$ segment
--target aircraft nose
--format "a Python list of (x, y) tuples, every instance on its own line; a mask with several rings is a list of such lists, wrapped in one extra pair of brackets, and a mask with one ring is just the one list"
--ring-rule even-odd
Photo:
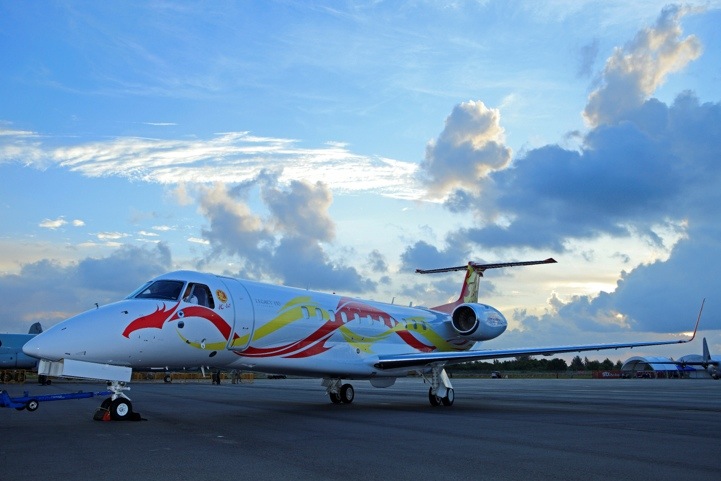
[(55, 361), (69, 357), (71, 352), (77, 350), (72, 340), (71, 332), (75, 332), (67, 324), (67, 320), (39, 334), (26, 342), (22, 349), (25, 354), (34, 358)]
[(41, 333), (26, 342), (21, 350), (27, 355), (34, 358), (43, 359), (56, 360), (60, 358), (52, 355), (50, 347), (47, 341), (44, 337), (44, 334)]

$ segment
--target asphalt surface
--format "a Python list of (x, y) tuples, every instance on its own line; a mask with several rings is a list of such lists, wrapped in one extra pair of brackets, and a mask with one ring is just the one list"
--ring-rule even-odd
[[(112, 480), (176, 479), (181, 480), (262, 479), (365, 480), (435, 479), (552, 480), (721, 480), (721, 382), (708, 380), (477, 380), (453, 379), (457, 399), (452, 407), (431, 407), (427, 398), (428, 387), (419, 379), (401, 379), (391, 388), (377, 389), (362, 381), (355, 381), (355, 401), (349, 405), (332, 405), (318, 380), (257, 380), (251, 384), (172, 383), (132, 383), (130, 394), (134, 408), (146, 420), (137, 422), (104, 422), (91, 420), (100, 398), (41, 403), (35, 412), (0, 409), (0, 481), (89, 479)], [(104, 384), (55, 383), (51, 386), (0, 385), (14, 397), (27, 390), (32, 394), (104, 390)]]

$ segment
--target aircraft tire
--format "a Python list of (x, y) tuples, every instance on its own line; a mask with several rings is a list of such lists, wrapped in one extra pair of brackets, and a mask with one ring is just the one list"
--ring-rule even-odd
[(340, 393), (336, 393), (330, 392), (329, 395), (330, 399), (333, 404), (339, 404), (343, 401), (342, 400)]
[(38, 409), (39, 405), (39, 403), (36, 399), (32, 399), (27, 402), (25, 407), (28, 411), (32, 412)]
[(442, 404), (445, 406), (452, 406), (454, 402), (454, 390), (452, 389), (448, 389), (446, 397), (441, 398)]
[(118, 421), (128, 419), (132, 413), (132, 405), (130, 401), (121, 397), (119, 397), (110, 403), (110, 413), (111, 419)]
[(166, 383), (170, 383), (172, 382), (172, 378), (170, 374), (166, 374), (164, 377), (164, 382)]
[(432, 388), (429, 388), (429, 396), (428, 394), (430, 404), (435, 407), (440, 405), (442, 401), (441, 402), (441, 398), (432, 393)]
[(352, 403), (354, 399), (354, 389), (351, 384), (345, 384), (341, 386), (340, 393), (340, 398), (343, 403), (348, 404)]

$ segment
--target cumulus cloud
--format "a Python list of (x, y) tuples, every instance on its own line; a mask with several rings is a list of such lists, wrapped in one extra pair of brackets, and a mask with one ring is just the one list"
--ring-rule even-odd
[[(525, 248), (564, 251), (570, 240), (642, 236), (657, 247), (663, 243), (662, 230), (682, 227), (686, 230), (667, 260), (640, 266), (622, 276), (614, 292), (554, 301), (549, 306), (549, 314), (542, 318), (528, 317), (525, 322), (559, 327), (572, 322), (592, 331), (635, 329), (664, 332), (689, 328), (689, 310), (693, 312), (704, 292), (718, 292), (721, 286), (713, 267), (721, 262), (721, 248), (717, 226), (721, 211), (721, 171), (717, 160), (721, 158), (721, 103), (702, 102), (691, 92), (681, 92), (670, 106), (650, 96), (670, 73), (678, 70), (700, 55), (701, 47), (694, 37), (681, 38), (680, 19), (689, 11), (675, 6), (664, 9), (655, 25), (640, 32), (631, 43), (615, 51), (604, 67), (601, 86), (590, 94), (584, 114), (592, 128), (580, 137), (579, 147), (573, 151), (553, 144), (530, 150), (507, 165), (489, 171), (484, 179), (475, 178), (476, 186), (467, 185), (447, 198), (445, 206), (453, 212), (472, 211), (476, 224), (450, 233), (445, 244), (484, 248)], [(427, 258), (444, 259), (446, 251), (418, 242), (404, 252), (403, 259)], [(454, 174), (432, 173), (428, 190), (438, 189), (437, 179), (452, 178)], [(443, 166), (451, 171), (451, 162)]]
[[(242, 260), (243, 269), (238, 275), (245, 277), (280, 279), (284, 283), (302, 287), (363, 292), (375, 290), (375, 283), (365, 279), (353, 268), (331, 259), (324, 248), (324, 244), (331, 242), (335, 234), (335, 225), (328, 212), (332, 198), (327, 186), (320, 182), (313, 184), (295, 180), (286, 186), (281, 185), (278, 174), (262, 172), (254, 182), (249, 182), (233, 187), (222, 184), (199, 188), (199, 203), (203, 214), (209, 222), (209, 227), (202, 230), (203, 238), (208, 241), (213, 255), (229, 254)], [(257, 215), (249, 206), (248, 199), (255, 188), (259, 190), (258, 196), (270, 212), (265, 216)]]
[(425, 178), (427, 187), (431, 193), (443, 197), (457, 189), (466, 189), (477, 190), (479, 181), (491, 172), (506, 167), (510, 160), (512, 150), (504, 145), (504, 132), (500, 125), (500, 114), (498, 110), (489, 108), (479, 101), (468, 101), (456, 106), (446, 120), (444, 129), (437, 139), (428, 144), (424, 161), (421, 166), (421, 173)]
[[(69, 224), (67, 220), (61, 215), (58, 219), (45, 219), (38, 224), (40, 227), (52, 230), (54, 230)], [(70, 224), (74, 227), (81, 227), (85, 226), (85, 221), (78, 219), (74, 219)]]
[(0, 290), (6, 298), (14, 300), (3, 306), (3, 330), (25, 333), (33, 322), (40, 322), (46, 328), (66, 318), (94, 307), (94, 303), (104, 304), (121, 299), (144, 282), (170, 269), (172, 262), (169, 248), (164, 244), (160, 243), (149, 248), (123, 246), (104, 258), (86, 258), (66, 266), (48, 259), (24, 265), (18, 274), (0, 276)]
[(606, 123), (612, 123), (623, 119), (626, 112), (638, 108), (664, 81), (668, 74), (683, 69), (687, 64), (700, 56), (702, 51), (700, 43), (695, 36), (681, 37), (680, 18), (691, 11), (689, 7), (672, 5), (664, 8), (655, 25), (640, 31), (632, 41), (622, 48), (616, 48), (612, 56), (607, 60), (603, 73), (602, 85), (590, 95), (588, 104), (584, 111), (584, 116), (588, 123), (593, 127)]
[(45, 228), (49, 229), (54, 230), (63, 226), (67, 224), (67, 222), (64, 218), (60, 217), (60, 218), (52, 220), (53, 219), (45, 219), (39, 223), (39, 227)]
[(386, 261), (385, 256), (377, 250), (373, 250), (368, 256), (368, 263), (372, 271), (378, 273), (386, 273), (388, 270), (388, 265)]
[(246, 203), (231, 196), (227, 186), (223, 184), (216, 184), (211, 187), (200, 187), (199, 192), (199, 205), (201, 212), (210, 223), (209, 228), (202, 229), (203, 238), (210, 242), (216, 254), (224, 252), (233, 255), (245, 256), (257, 250), (258, 246), (272, 242), (272, 233), (259, 216), (255, 215)]
[(277, 228), (287, 234), (297, 235), (301, 237), (314, 238), (320, 241), (328, 242), (332, 241), (335, 235), (335, 224), (327, 212), (332, 202), (332, 194), (325, 184), (317, 182), (313, 185), (294, 179), (286, 189), (282, 189), (274, 184), (266, 185), (262, 190), (262, 198), (276, 220)]

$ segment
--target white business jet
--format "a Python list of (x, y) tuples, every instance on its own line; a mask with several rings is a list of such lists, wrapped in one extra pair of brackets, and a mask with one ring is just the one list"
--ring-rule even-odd
[(352, 403), (355, 389), (343, 380), (369, 380), (374, 387), (389, 387), (399, 378), (412, 373), (420, 374), (430, 385), (428, 396), (431, 404), (449, 406), (454, 403), (454, 391), (445, 366), (478, 360), (681, 343), (694, 339), (683, 340), (492, 350), (476, 350), (471, 348), (501, 335), (507, 328), (506, 318), (494, 307), (478, 302), (478, 281), (486, 269), (554, 263), (553, 258), (542, 261), (478, 264), (416, 272), (431, 273), (466, 270), (460, 297), (454, 302), (430, 308), (403, 306), (189, 271), (178, 271), (162, 275), (146, 283), (123, 300), (88, 311), (57, 324), (24, 345), (24, 353), (40, 359), (39, 374), (107, 380), (113, 395), (103, 403), (114, 419), (125, 419), (132, 413), (132, 405), (124, 392), (133, 370), (191, 366), (249, 370), (273, 374), (286, 374), (320, 377), (333, 404)]

